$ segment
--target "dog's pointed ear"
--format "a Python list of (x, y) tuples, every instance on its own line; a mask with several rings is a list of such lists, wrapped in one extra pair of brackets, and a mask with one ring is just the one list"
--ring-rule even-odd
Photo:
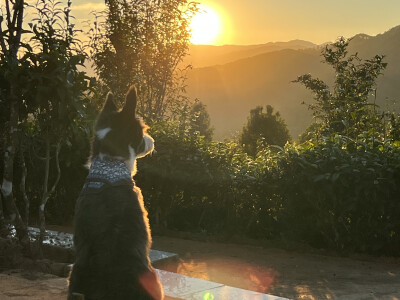
[(122, 111), (130, 115), (135, 116), (137, 103), (137, 91), (135, 86), (133, 84), (128, 91), (126, 97), (126, 99), (124, 107)]
[(106, 102), (105, 103), (101, 112), (101, 114), (106, 114), (117, 111), (117, 108), (115, 104), (113, 99), (114, 97), (112, 93), (110, 91), (107, 96)]

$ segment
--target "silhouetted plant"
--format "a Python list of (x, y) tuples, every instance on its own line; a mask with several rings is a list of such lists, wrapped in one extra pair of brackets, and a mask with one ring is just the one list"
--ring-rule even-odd
[(332, 67), (335, 73), (335, 81), (332, 89), (323, 81), (308, 74), (300, 76), (294, 81), (302, 84), (314, 93), (315, 103), (308, 105), (313, 112), (313, 116), (321, 122), (324, 136), (339, 134), (354, 138), (366, 131), (371, 131), (371, 134), (376, 134), (381, 126), (380, 118), (376, 115), (374, 105), (367, 100), (376, 87), (376, 81), (388, 64), (383, 62), (384, 56), (377, 55), (371, 59), (362, 61), (357, 54), (348, 55), (348, 49), (349, 40), (341, 38), (334, 43), (326, 46), (322, 52), (324, 58), (324, 62)]
[(187, 53), (190, 36), (189, 23), (192, 16), (197, 11), (196, 4), (187, 0), (162, 0), (136, 1), (106, 0), (107, 9), (103, 13), (106, 18), (104, 23), (96, 22), (91, 30), (92, 35), (91, 39), (92, 55), (98, 73), (100, 77), (121, 101), (126, 90), (132, 83), (136, 84), (141, 101), (138, 107), (140, 113), (146, 118), (148, 122), (161, 120), (178, 106), (183, 106), (186, 99), (183, 92), (185, 88), (183, 82), (186, 78), (185, 67), (182, 71), (178, 67)]
[(282, 147), (291, 139), (285, 122), (280, 116), (279, 112), (273, 113), (273, 106), (267, 105), (266, 108), (266, 112), (263, 112), (263, 107), (259, 106), (251, 110), (246, 126), (243, 129), (239, 141), (244, 147), (245, 151), (250, 155), (255, 156), (257, 152), (257, 142), (262, 138), (268, 145), (276, 145)]

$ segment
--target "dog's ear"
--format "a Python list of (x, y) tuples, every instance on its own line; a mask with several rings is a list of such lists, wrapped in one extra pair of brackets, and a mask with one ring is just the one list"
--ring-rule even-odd
[(105, 103), (101, 112), (102, 115), (117, 111), (117, 108), (115, 104), (113, 99), (114, 97), (112, 93), (110, 91), (107, 96), (106, 102)]
[(130, 115), (135, 116), (136, 109), (137, 103), (137, 94), (136, 87), (133, 85), (132, 85), (127, 93), (126, 97), (126, 101), (124, 107), (122, 111), (127, 114)]

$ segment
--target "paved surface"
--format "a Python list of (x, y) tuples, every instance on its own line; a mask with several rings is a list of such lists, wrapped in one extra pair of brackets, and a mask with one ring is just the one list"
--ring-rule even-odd
[[(157, 270), (164, 288), (166, 299), (210, 300), (284, 300), (285, 298), (278, 297), (226, 286), (222, 284), (194, 278), (179, 274), (160, 270)], [(47, 274), (36, 272), (30, 272), (22, 270), (11, 270), (0, 274), (0, 300), (6, 300), (10, 299), (17, 300), (30, 300), (47, 299), (51, 300), (66, 299), (67, 291), (67, 282), (66, 278), (62, 278)]]
[[(286, 299), (269, 295), (228, 286), (223, 284), (191, 277), (171, 272), (161, 270), (157, 270), (159, 276), (164, 288), (166, 299), (210, 300), (227, 300), (231, 299), (252, 300), (280, 300)], [(28, 299), (32, 300), (37, 299), (65, 299), (67, 291), (67, 282), (65, 278), (56, 277), (52, 275), (35, 272), (31, 272), (20, 270), (12, 270), (0, 274), (0, 299), (22, 299), (20, 300)], [(49, 230), (48, 229), (44, 243), (65, 248), (72, 248), (73, 235), (69, 233), (65, 233)], [(177, 259), (178, 255), (174, 253), (155, 250), (151, 250), (150, 257), (153, 264), (162, 263), (166, 261)], [(39, 232), (38, 228), (29, 227), (29, 232), (33, 240)]]
[(227, 286), (222, 284), (195, 278), (175, 273), (160, 270), (156, 270), (164, 287), (164, 291), (167, 296), (180, 299), (197, 300), (231, 300), (229, 299), (238, 300), (283, 300), (287, 298), (278, 297), (246, 290)]

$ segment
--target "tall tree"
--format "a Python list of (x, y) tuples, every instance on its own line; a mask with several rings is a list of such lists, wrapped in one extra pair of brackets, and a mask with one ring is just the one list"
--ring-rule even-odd
[(314, 94), (315, 102), (308, 107), (313, 111), (314, 118), (321, 122), (322, 130), (324, 135), (331, 135), (340, 134), (355, 138), (360, 134), (380, 126), (380, 121), (375, 112), (375, 105), (369, 102), (369, 98), (371, 94), (376, 92), (376, 81), (388, 64), (383, 62), (384, 56), (378, 55), (370, 59), (362, 61), (357, 54), (349, 55), (347, 48), (350, 41), (344, 38), (340, 38), (334, 43), (325, 47), (321, 53), (324, 58), (324, 62), (332, 67), (335, 72), (335, 78), (334, 85), (332, 89), (323, 81), (308, 74), (300, 76), (294, 81), (302, 84)]
[[(29, 239), (26, 226), (21, 217), (14, 200), (13, 193), (13, 184), (14, 162), (18, 140), (18, 125), (20, 110), (23, 103), (22, 99), (23, 85), (21, 81), (21, 77), (25, 72), (26, 65), (24, 57), (19, 58), (18, 53), (24, 45), (21, 41), (22, 34), (24, 33), (23, 26), (24, 10), (25, 4), (24, 0), (5, 0), (4, 6), (0, 11), (0, 62), (2, 73), (2, 80), (4, 80), (1, 92), (1, 100), (6, 108), (7, 115), (5, 119), (4, 129), (4, 163), (1, 188), (2, 201), (0, 201), (0, 233), (5, 234), (9, 234), (6, 225), (9, 222), (16, 227), (17, 235), (26, 251), (29, 251)], [(5, 216), (9, 215), (9, 219), (6, 223)]]
[[(70, 10), (71, 0), (67, 1), (67, 7), (60, 7), (61, 3), (56, 0), (39, 0), (35, 8), (37, 16), (30, 25), (33, 35), (30, 41), (36, 52), (27, 53), (31, 63), (30, 72), (30, 96), (25, 97), (32, 102), (34, 107), (32, 114), (33, 118), (31, 122), (32, 136), (38, 146), (40, 153), (35, 155), (42, 161), (43, 173), (42, 193), (38, 212), (40, 229), (39, 242), (41, 246), (45, 232), (45, 208), (48, 201), (55, 192), (61, 176), (60, 159), (61, 147), (71, 139), (72, 134), (82, 126), (87, 105), (85, 97), (89, 87), (88, 85), (89, 79), (84, 72), (78, 71), (78, 66), (83, 66), (86, 57), (80, 46), (80, 42), (76, 37), (76, 31), (71, 21)], [(54, 177), (49, 173), (54, 170)]]
[(274, 113), (273, 107), (267, 104), (266, 108), (266, 112), (263, 112), (263, 107), (259, 106), (251, 110), (245, 128), (244, 126), (238, 142), (244, 146), (245, 151), (250, 155), (255, 156), (257, 153), (257, 143), (262, 137), (266, 143), (270, 145), (277, 145), (283, 147), (291, 139), (285, 122), (280, 116), (279, 112)]
[[(23, 247), (29, 250), (29, 238), (27, 232), (27, 222), (29, 214), (29, 198), (25, 191), (25, 180), (28, 175), (24, 152), (32, 151), (30, 157), (38, 159), (37, 169), (29, 168), (36, 175), (42, 179), (42, 191), (39, 207), (40, 235), (39, 239), (41, 243), (45, 230), (45, 217), (44, 210), (47, 202), (54, 193), (61, 175), (59, 160), (61, 147), (68, 142), (74, 132), (82, 130), (87, 102), (84, 97), (88, 87), (89, 78), (76, 68), (83, 65), (85, 57), (75, 36), (74, 24), (70, 23), (70, 12), (71, 0), (67, 0), (67, 7), (60, 9), (61, 2), (54, 0), (38, 0), (34, 8), (36, 15), (29, 25), (30, 31), (22, 30), (23, 1), (6, 0), (5, 12), (7, 29), (1, 31), (0, 40), (1, 46), (0, 77), (2, 81), (0, 85), (0, 106), (6, 109), (7, 115), (1, 110), (1, 118), (6, 129), (4, 136), (4, 156), (3, 179), (1, 191), (4, 207), (0, 204), (0, 226), (5, 235), (9, 233), (7, 223), (14, 225)], [(25, 207), (25, 223), (22, 219), (17, 207), (13, 193), (15, 182), (14, 169), (16, 152), (20, 163), (21, 173), (20, 189)], [(28, 43), (21, 43), (21, 34), (31, 33)], [(55, 175), (50, 175), (53, 170)], [(15, 150), (19, 145), (19, 151)], [(5, 215), (9, 216), (6, 221)]]
[(107, 0), (106, 19), (104, 23), (96, 22), (94, 27), (91, 41), (93, 58), (97, 71), (101, 78), (115, 94), (117, 99), (123, 99), (123, 94), (131, 83), (135, 83), (142, 100), (138, 107), (143, 116), (152, 120), (161, 120), (167, 114), (169, 109), (177, 99), (184, 100), (181, 96), (184, 85), (176, 86), (176, 82), (185, 79), (185, 73), (180, 73), (178, 67), (183, 58), (187, 54), (190, 35), (189, 24), (191, 16), (197, 11), (196, 4), (185, 0), (150, 0), (146, 1), (132, 0)]
[(191, 131), (198, 132), (200, 136), (203, 136), (206, 141), (211, 141), (213, 136), (213, 131), (214, 131), (211, 125), (210, 117), (205, 105), (200, 101), (195, 101), (190, 111), (190, 118), (191, 116), (190, 124)]

